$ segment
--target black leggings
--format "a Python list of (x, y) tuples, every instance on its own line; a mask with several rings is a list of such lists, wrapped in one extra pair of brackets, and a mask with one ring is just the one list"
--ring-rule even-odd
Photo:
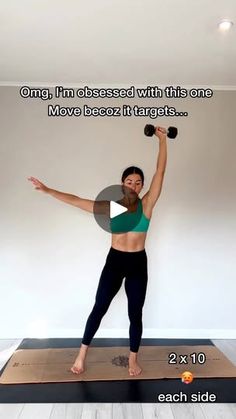
[(107, 311), (112, 300), (119, 290), (122, 284), (123, 279), (125, 276), (125, 289), (128, 300), (128, 312), (130, 323), (129, 333), (130, 339), (130, 350), (133, 352), (138, 352), (141, 340), (142, 332), (142, 310), (145, 298), (148, 278), (147, 271), (147, 257), (145, 249), (141, 251), (133, 252), (126, 252), (117, 250), (111, 247), (106, 259), (106, 262), (101, 274), (96, 295), (94, 307), (88, 318), (82, 342), (85, 345), (89, 345), (99, 326), (103, 317)]

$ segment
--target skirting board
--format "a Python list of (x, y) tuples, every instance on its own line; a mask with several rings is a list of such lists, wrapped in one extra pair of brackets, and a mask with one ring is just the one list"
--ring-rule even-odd
[[(142, 338), (152, 338), (188, 339), (236, 339), (236, 329), (145, 329), (144, 327)], [(39, 330), (34, 333), (28, 333), (27, 328), (24, 330), (15, 329), (1, 330), (1, 339), (13, 339), (36, 338), (56, 338), (60, 337), (69, 338), (82, 338), (85, 329), (50, 329), (43, 332)], [(96, 338), (129, 338), (128, 326), (126, 329), (108, 329), (100, 328), (94, 336)]]

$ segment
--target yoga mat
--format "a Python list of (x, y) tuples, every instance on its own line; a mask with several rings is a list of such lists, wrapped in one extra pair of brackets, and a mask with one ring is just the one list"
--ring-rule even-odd
[[(79, 348), (37, 349), (24, 349), (16, 350), (8, 362), (0, 378), (0, 384), (48, 383), (53, 382), (96, 381), (123, 380), (136, 380), (172, 378), (180, 378), (183, 371), (191, 371), (195, 379), (196, 378), (236, 377), (236, 368), (220, 350), (213, 346), (206, 345), (202, 346), (193, 345), (195, 346), (141, 346), (138, 355), (138, 362), (142, 369), (142, 373), (137, 376), (130, 376), (128, 372), (128, 365), (129, 347), (90, 347), (87, 356), (85, 363), (85, 371), (81, 374), (74, 374), (70, 370), (79, 352)], [(206, 360), (204, 364), (193, 364), (190, 355), (194, 353), (205, 353)], [(175, 353), (177, 364), (171, 364), (168, 363), (170, 353)], [(187, 355), (188, 364), (180, 364), (181, 356)]]

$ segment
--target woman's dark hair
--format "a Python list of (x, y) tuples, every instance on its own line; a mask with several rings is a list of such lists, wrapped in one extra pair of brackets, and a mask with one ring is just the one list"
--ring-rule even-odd
[(144, 184), (144, 176), (143, 171), (139, 168), (135, 166), (131, 166), (127, 168), (126, 168), (123, 173), (122, 176), (122, 182), (124, 182), (124, 181), (129, 174), (135, 174), (133, 173), (139, 174), (142, 180), (142, 184)]

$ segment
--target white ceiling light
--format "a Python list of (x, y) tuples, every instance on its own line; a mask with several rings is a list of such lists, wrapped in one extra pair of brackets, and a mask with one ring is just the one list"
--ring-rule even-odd
[(222, 31), (226, 31), (230, 29), (232, 27), (233, 23), (233, 22), (226, 19), (222, 20), (218, 25), (219, 29)]

